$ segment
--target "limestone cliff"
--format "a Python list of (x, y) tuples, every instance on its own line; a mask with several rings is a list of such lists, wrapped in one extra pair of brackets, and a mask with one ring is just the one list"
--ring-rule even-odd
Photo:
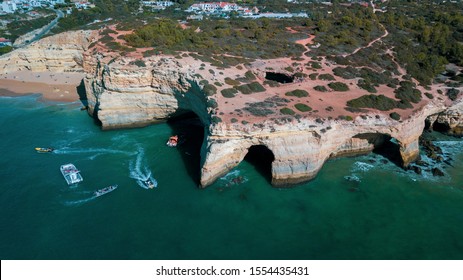
[(451, 135), (458, 136), (463, 136), (463, 101), (455, 103), (442, 113), (429, 117), (432, 126), (441, 131)]
[[(257, 145), (265, 145), (273, 154), (275, 159), (272, 163), (272, 183), (278, 187), (311, 180), (329, 158), (368, 152), (385, 141), (392, 139), (397, 142), (397, 152), (404, 166), (415, 160), (419, 153), (418, 140), (423, 131), (427, 117), (441, 113), (447, 108), (444, 102), (430, 103), (417, 110), (409, 117), (402, 121), (393, 120), (387, 115), (374, 113), (357, 116), (353, 121), (329, 119), (320, 119), (315, 117), (270, 119), (262, 118), (250, 122), (212, 121), (217, 117), (217, 113), (228, 101), (220, 103), (218, 107), (210, 105), (211, 98), (206, 96), (201, 90), (195, 68), (172, 57), (153, 57), (144, 60), (146, 66), (138, 67), (132, 58), (123, 58), (109, 54), (85, 54), (84, 59), (84, 67), (86, 74), (85, 83), (88, 94), (90, 112), (100, 120), (104, 129), (139, 126), (164, 120), (186, 111), (192, 111), (198, 115), (204, 125), (205, 135), (201, 151), (201, 186), (207, 186), (236, 166), (244, 159), (250, 147)], [(462, 119), (461, 110), (462, 102), (458, 101), (447, 110), (446, 121), (456, 128), (461, 128)]]
[(39, 41), (32, 43), (29, 47), (19, 49), (0, 57), (0, 68), (3, 74), (19, 71), (28, 70), (35, 72), (43, 72), (47, 71), (54, 72), (82, 72), (82, 54), (88, 47), (94, 37), (94, 31), (74, 31), (59, 34), (45, 38)]

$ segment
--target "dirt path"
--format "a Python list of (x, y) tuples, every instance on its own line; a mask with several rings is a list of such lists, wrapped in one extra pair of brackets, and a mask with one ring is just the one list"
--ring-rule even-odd
[(340, 55), (343, 57), (345, 57), (356, 54), (358, 52), (361, 50), (371, 47), (373, 44), (381, 40), (387, 36), (389, 35), (389, 33), (385, 27), (381, 24), (384, 30), (384, 34), (381, 36), (373, 40), (366, 46), (360, 47), (354, 50), (352, 53)]

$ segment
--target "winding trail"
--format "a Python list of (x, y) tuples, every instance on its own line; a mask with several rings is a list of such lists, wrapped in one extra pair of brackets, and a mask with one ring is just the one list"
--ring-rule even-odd
[(387, 36), (389, 35), (389, 33), (385, 27), (381, 24), (380, 24), (384, 30), (384, 34), (381, 36), (375, 39), (368, 43), (368, 45), (361, 47), (359, 47), (352, 52), (348, 54), (346, 54), (340, 55), (343, 57), (345, 57), (356, 54), (358, 52), (361, 50), (371, 47), (373, 44), (381, 40)]

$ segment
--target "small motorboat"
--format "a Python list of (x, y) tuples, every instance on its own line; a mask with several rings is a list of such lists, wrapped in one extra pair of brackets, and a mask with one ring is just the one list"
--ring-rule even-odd
[(152, 189), (156, 187), (157, 187), (157, 182), (155, 179), (154, 182), (150, 179), (148, 179), (142, 182), (146, 185), (147, 188)]
[(178, 140), (179, 140), (177, 135), (173, 135), (175, 136), (171, 136), (167, 142), (166, 145), (170, 147), (176, 147), (178, 144)]
[(49, 147), (50, 148), (46, 148), (36, 147), (35, 150), (39, 153), (51, 153), (55, 150), (54, 149)]
[(83, 177), (81, 175), (79, 170), (71, 163), (63, 165), (60, 168), (62, 174), (66, 181), (68, 185), (72, 185), (80, 182), (83, 181)]
[(109, 186), (105, 188), (98, 190), (94, 192), (95, 197), (98, 197), (113, 191), (114, 190), (119, 186), (117, 185), (112, 185), (110, 186)]

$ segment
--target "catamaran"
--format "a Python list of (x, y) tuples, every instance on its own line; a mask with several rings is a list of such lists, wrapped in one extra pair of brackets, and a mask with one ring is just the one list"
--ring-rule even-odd
[(83, 177), (81, 175), (79, 170), (71, 163), (63, 165), (60, 168), (61, 172), (65, 179), (69, 186), (70, 185), (75, 184), (80, 182), (83, 181)]
[(98, 190), (94, 192), (95, 197), (98, 197), (108, 193), (114, 190), (118, 187), (117, 183), (116, 185), (112, 185), (102, 189)]

